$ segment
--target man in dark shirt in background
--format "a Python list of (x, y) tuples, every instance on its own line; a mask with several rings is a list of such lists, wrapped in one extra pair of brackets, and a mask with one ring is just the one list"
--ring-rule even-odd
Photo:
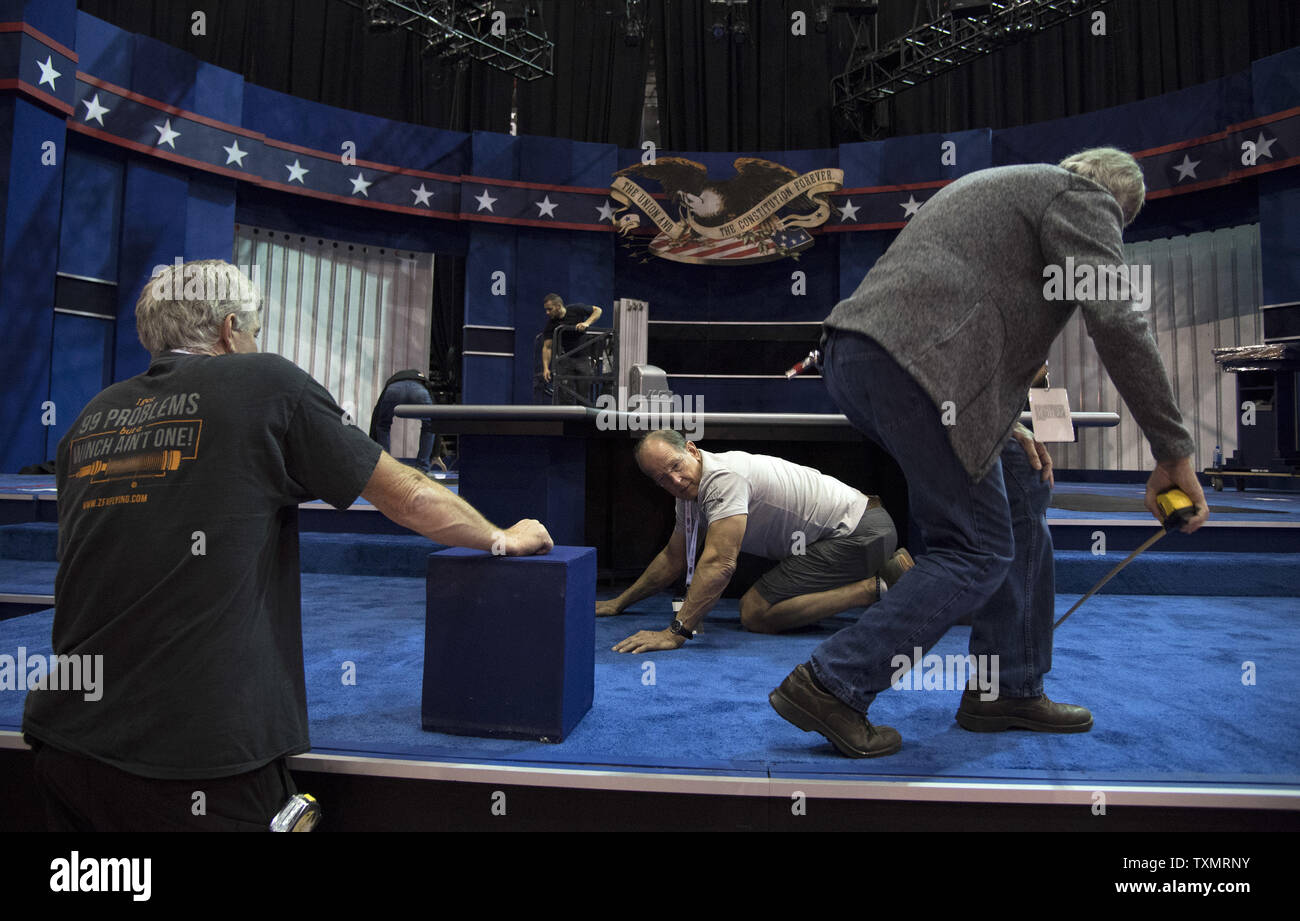
[[(559, 294), (551, 293), (544, 298), (543, 306), (548, 319), (542, 333), (540, 380), (536, 381), (535, 396), (537, 402), (550, 403), (555, 369), (552, 365), (554, 358), (554, 334), (560, 326), (575, 326), (579, 336), (599, 320), (603, 312), (599, 306), (577, 304), (565, 305)], [(572, 348), (576, 340), (568, 341), (562, 332), (563, 348)]]
[(541, 523), (525, 519), (502, 532), (451, 492), (395, 460), (349, 421), (328, 392), (302, 370), (280, 356), (256, 353), (261, 320), (260, 293), (234, 266), (215, 260), (168, 267), (146, 284), (136, 307), (138, 334), (153, 358), (147, 372), (111, 386), (90, 401), (59, 445), (57, 457), (60, 565), (55, 585), (54, 653), (73, 662), (103, 663), (95, 695), (48, 686), (28, 693), (22, 731), (36, 750), (35, 773), (53, 830), (264, 830), (294, 790), (284, 759), (309, 749), (302, 649), (296, 505), (320, 497), (342, 510), (361, 494), (389, 518), (437, 542), (513, 555), (546, 553), (553, 544)]

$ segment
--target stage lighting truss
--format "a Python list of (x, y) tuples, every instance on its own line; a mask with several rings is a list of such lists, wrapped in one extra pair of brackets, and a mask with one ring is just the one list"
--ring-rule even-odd
[(639, 46), (645, 37), (646, 19), (645, 0), (626, 0), (624, 22), (623, 20), (625, 44), (630, 47)]
[(402, 29), (412, 32), (425, 40), (424, 52), (448, 60), (463, 69), (473, 60), (510, 74), (520, 80), (533, 80), (553, 75), (554, 44), (547, 36), (540, 12), (540, 1), (508, 0), (345, 0), (349, 5), (364, 10), (368, 28), (376, 31)]
[(965, 0), (918, 0), (913, 28), (884, 45), (879, 45), (874, 4), (833, 3), (834, 12), (848, 14), (854, 44), (844, 71), (832, 79), (832, 100), (835, 110), (865, 139), (878, 135), (875, 119), (876, 104), (926, 80), (1107, 4), (1110, 0), (997, 0), (975, 3)]

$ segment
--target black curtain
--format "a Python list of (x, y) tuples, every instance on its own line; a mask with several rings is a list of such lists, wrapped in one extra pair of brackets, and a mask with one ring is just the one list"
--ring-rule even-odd
[(1080, 114), (1161, 95), (1248, 69), (1250, 62), (1300, 44), (1300, 5), (1293, 0), (1114, 0), (1103, 7), (1106, 35), (1094, 35), (1092, 14), (1086, 14), (901, 93), (881, 111), (882, 137), (980, 128), (1003, 128)]
[[(731, 30), (718, 39), (710, 35), (715, 15), (712, 3), (689, 0), (651, 0), (656, 77), (659, 97), (660, 146), (671, 150), (744, 151), (833, 147), (830, 80), (840, 70), (853, 42), (837, 17), (825, 33), (816, 32), (813, 1), (750, 0), (745, 11), (749, 33), (739, 42), (735, 32), (737, 10), (726, 22)], [(805, 34), (795, 35), (792, 30), (794, 12), (803, 12)]]
[[(1085, 14), (901, 93), (877, 108), (877, 137), (1012, 126), (1069, 116), (1160, 95), (1243, 70), (1254, 60), (1300, 44), (1300, 4), (1292, 0), (1116, 0), (1104, 6), (1106, 35), (1094, 35), (1092, 15)], [(711, 3), (686, 0), (652, 0), (662, 147), (680, 150), (737, 151), (827, 147), (864, 137), (831, 111), (830, 79), (845, 68), (853, 38), (846, 13), (833, 14), (824, 34), (814, 30), (812, 0), (749, 0), (749, 39), (738, 44), (731, 35), (715, 41), (709, 34), (714, 15)], [(911, 0), (881, 0), (875, 26), (880, 45), (912, 28), (917, 5)], [(791, 15), (798, 10), (808, 14), (807, 35), (792, 35)]]
[[(520, 132), (637, 147), (649, 46), (625, 44), (623, 0), (542, 0), (542, 16), (555, 47), (553, 77), (527, 83), (475, 62), (466, 69), (422, 52), (420, 41), (406, 32), (369, 33), (362, 12), (342, 0), (222, 0), (205, 4), (207, 35), (192, 35), (193, 0), (79, 0), (80, 9), (130, 31), (144, 33), (246, 77), (250, 82), (316, 101), (398, 120), (462, 131), (508, 131), (512, 97), (517, 93)], [(899, 94), (877, 109), (878, 137), (1010, 126), (1072, 115), (1159, 95), (1243, 70), (1251, 61), (1300, 44), (1300, 4), (1293, 0), (1114, 0), (1105, 6), (1106, 36), (1093, 35), (1090, 14), (1036, 35)], [(846, 13), (833, 14), (826, 32), (815, 31), (816, 0), (748, 0), (746, 41), (709, 36), (714, 11), (708, 0), (646, 0), (648, 37), (654, 42), (662, 148), (681, 150), (739, 151), (823, 148), (862, 137), (832, 112), (830, 80), (845, 67), (852, 41)], [(882, 44), (913, 26), (915, 0), (881, 0), (876, 29)], [(805, 35), (792, 34), (792, 13), (805, 13)]]
[[(306, 99), (391, 119), (454, 130), (509, 132), (515, 78), (476, 61), (463, 69), (448, 60), (424, 52), (422, 40), (405, 31), (369, 32), (363, 11), (341, 0), (224, 0), (197, 5), (192, 0), (79, 0), (79, 8), (122, 29), (147, 35), (244, 76), (249, 82)], [(517, 83), (520, 132), (636, 147), (644, 95), (645, 47), (628, 47), (623, 40), (623, 3), (612, 0), (550, 0), (540, 5), (548, 36), (555, 44), (554, 77)], [(195, 7), (205, 10), (206, 35), (192, 34)]]
[(623, 147), (637, 147), (644, 101), (647, 57), (647, 43), (629, 45), (625, 37), (625, 4), (608, 0), (550, 0), (541, 6), (548, 37), (554, 42), (553, 77), (518, 83), (519, 132), (596, 143), (613, 143)]

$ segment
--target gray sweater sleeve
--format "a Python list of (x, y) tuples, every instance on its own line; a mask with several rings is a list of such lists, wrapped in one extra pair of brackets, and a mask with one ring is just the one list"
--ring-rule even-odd
[[(1133, 301), (1096, 298), (1076, 300), (1088, 331), (1104, 367), (1146, 438), (1157, 461), (1179, 460), (1192, 454), (1195, 446), (1176, 405), (1161, 357), (1149, 328), (1147, 310)], [(1045, 263), (1065, 269), (1067, 257), (1072, 257), (1075, 266), (1119, 266), (1123, 264), (1119, 205), (1106, 190), (1068, 190), (1055, 197), (1044, 214), (1041, 226), (1041, 241)]]

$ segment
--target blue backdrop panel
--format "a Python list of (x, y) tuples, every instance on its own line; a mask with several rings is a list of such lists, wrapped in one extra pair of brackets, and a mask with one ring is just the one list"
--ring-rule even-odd
[[(845, 188), (870, 188), (955, 178), (993, 165), (992, 132), (986, 129), (926, 135), (841, 145), (840, 162), (845, 172)], [(897, 235), (898, 230), (871, 230), (838, 235), (840, 246), (836, 302), (850, 296)], [(900, 203), (895, 217), (901, 221), (906, 213), (901, 203), (913, 199), (923, 201), (935, 193), (936, 188), (893, 193)]]
[(612, 301), (615, 296), (627, 296), (623, 290), (615, 291), (612, 235), (589, 232), (559, 233), (539, 228), (520, 228), (517, 239), (517, 292), (515, 318), (515, 350), (513, 403), (531, 403), (533, 399), (533, 379), (535, 372), (535, 343), (547, 320), (541, 303), (547, 293), (558, 293), (566, 303), (595, 304), (605, 311), (596, 328), (612, 328)]
[(465, 355), (463, 361), (462, 402), (468, 404), (511, 404), (513, 395), (513, 381), (516, 363), (514, 357), (475, 355)]
[[(466, 225), (469, 239), (466, 261), (464, 324), (471, 325), (515, 327), (518, 274), (516, 270), (516, 228), (476, 222)], [(508, 403), (512, 401), (517, 364), (532, 362), (530, 354), (524, 363), (497, 357), (465, 355), (463, 365), (462, 401), (466, 403)], [(517, 179), (519, 138), (485, 132), (474, 132), (470, 142), (473, 174), (511, 179)]]
[(309, 101), (247, 83), (243, 89), (243, 127), (279, 139), (292, 139), (295, 144), (317, 150), (327, 155), (343, 155), (343, 143), (351, 140), (356, 146), (355, 159), (402, 165), (410, 168), (456, 176), (469, 171), (468, 134), (393, 121)]
[[(627, 295), (615, 289), (613, 235), (596, 232), (557, 232), (543, 228), (520, 227), (517, 232), (514, 313), (516, 359), (512, 391), (513, 403), (533, 402), (533, 377), (536, 372), (535, 341), (547, 321), (541, 303), (547, 293), (558, 293), (566, 303), (597, 304), (607, 313), (596, 325), (606, 329), (612, 325), (611, 307), (614, 297)], [(617, 150), (615, 146), (524, 135), (518, 139), (519, 180), (561, 186), (606, 187), (616, 166)]]
[[(839, 148), (839, 163), (845, 174), (844, 183), (846, 188), (875, 187), (952, 179), (992, 165), (992, 132), (987, 128), (966, 131), (912, 136), (879, 141), (844, 144)], [(903, 213), (900, 209), (898, 219), (902, 219)]]
[[(78, 11), (76, 18), (76, 48), (78, 55), (78, 68), (83, 72), (121, 87), (130, 87), (135, 44), (132, 35), (86, 13)], [(78, 117), (85, 117), (85, 107), (79, 107)]]
[(1114, 146), (1132, 152), (1212, 134), (1248, 117), (1250, 90), (1247, 73), (1239, 73), (1228, 77), (1150, 99), (1072, 117), (993, 131), (994, 162), (1000, 165), (1022, 163), (1055, 162), (1076, 151), (1099, 146)]
[[(121, 248), (119, 266), (118, 313), (115, 348), (114, 380), (122, 380), (148, 369), (149, 355), (138, 340), (134, 311), (140, 294), (156, 266), (172, 264), (177, 257), (187, 258), (183, 248), (188, 237), (187, 219), (190, 171), (157, 161), (134, 158), (127, 163), (124, 187)], [(233, 244), (233, 230), (231, 226), (224, 255), (228, 260)]]
[[(469, 234), (470, 240), (466, 260), (465, 301), (465, 325), (514, 326), (517, 275), (516, 268), (516, 230), (489, 225), (474, 225)], [(463, 363), (462, 401), (466, 403), (509, 403), (514, 390), (516, 364), (530, 364), (531, 354), (521, 363), (512, 358), (466, 354)]]
[[(637, 298), (650, 302), (650, 321), (771, 321), (776, 322), (821, 321), (837, 300), (838, 234), (818, 234), (812, 247), (800, 254), (799, 260), (787, 259), (741, 266), (710, 266), (679, 263), (644, 255), (639, 248), (630, 249), (620, 243), (616, 249), (617, 296)], [(797, 284), (803, 288), (804, 294), (796, 293)], [(794, 274), (803, 273), (801, 284)]]
[[(0, 195), (5, 196), (0, 201), (7, 200), (8, 190), (11, 179), (11, 172), (13, 149), (11, 143), (0, 143)], [(15, 106), (13, 98), (0, 98), (0, 138), (12, 140), (13, 136)], [(0, 243), (4, 240), (8, 232), (7, 223), (0, 223)]]
[[(3, 250), (0, 254), (0, 312), (6, 333), (0, 340), (0, 391), (5, 395), (0, 407), (0, 472), (11, 472), (46, 459), (42, 404), (49, 398), (54, 286), (57, 263), (62, 187), (62, 167), (66, 151), (64, 118), (20, 99), (0, 99), (0, 125), (10, 124), (11, 150), (6, 170), (0, 177), (0, 211), (4, 219)], [(54, 165), (42, 163), (47, 143), (53, 143)]]
[[(669, 376), (669, 385), (675, 394), (701, 400), (704, 412), (757, 412), (840, 413), (819, 377), (802, 377), (789, 381), (783, 378), (754, 380), (749, 379), (704, 378), (687, 376)], [(793, 364), (804, 356), (793, 352), (789, 364)]]
[(236, 203), (236, 181), (222, 177), (193, 173), (188, 180), (188, 199), (184, 256), (186, 260), (213, 259), (230, 260), (232, 256)]
[(1260, 249), (1263, 305), (1300, 300), (1300, 177), (1295, 169), (1262, 175), (1259, 180)]
[[(658, 150), (657, 157), (678, 157), (699, 163), (706, 168), (711, 179), (723, 182), (735, 175), (734, 161), (739, 158), (756, 158), (770, 160), (802, 173), (812, 170), (839, 166), (837, 148), (781, 151), (739, 152), (689, 152)], [(618, 168), (640, 163), (644, 152), (638, 149), (623, 148), (618, 151)], [(648, 191), (658, 191), (658, 184), (646, 179)], [(607, 176), (605, 185), (611, 180)]]
[(1253, 92), (1253, 116), (1262, 116), (1293, 107), (1300, 98), (1300, 49), (1292, 49), (1252, 62), (1250, 75)]
[(202, 61), (195, 61), (193, 105), (195, 111), (209, 118), (235, 125), (241, 124), (242, 118), (244, 81), (241, 75)]
[(544, 522), (556, 543), (580, 544), (585, 541), (586, 460), (587, 440), (580, 437), (462, 435), (458, 440), (460, 477), (458, 494), (499, 527), (508, 527), (520, 519), (533, 518)]
[(475, 176), (489, 177), (514, 180), (518, 180), (520, 139), (513, 136), (481, 131), (477, 131), (472, 134), (470, 141), (471, 163), (469, 172)]
[(134, 47), (132, 55), (131, 82), (127, 88), (160, 102), (191, 111), (198, 111), (195, 92), (197, 81), (198, 60), (184, 51), (143, 35), (135, 34), (133, 38)]
[(839, 235), (841, 239), (839, 269), (840, 300), (851, 295), (875, 263), (897, 236), (897, 230), (875, 230), (855, 232)]
[(594, 692), (594, 621), (596, 550), (587, 547), (557, 546), (547, 556), (494, 557), (488, 552), (454, 548), (430, 555), (428, 567), (426, 634), (422, 697), (422, 725), (427, 731), (561, 741), (590, 709)]
[(46, 458), (54, 458), (59, 440), (69, 431), (78, 414), (93, 397), (111, 382), (114, 324), (111, 320), (59, 313), (54, 315), (54, 345), (52, 358), (50, 397), (56, 408), (56, 424), (47, 428)]
[(64, 166), (63, 209), (59, 249), (58, 270), (62, 273), (116, 282), (118, 269), (118, 251), (125, 166), (122, 160), (89, 150), (80, 137), (74, 134)]
[(24, 21), (66, 47), (75, 47), (75, 32), (76, 0), (0, 0), (0, 21)]
[(467, 240), (464, 225), (449, 221), (416, 217), (400, 213), (355, 208), (347, 205), (238, 183), (235, 220), (242, 225), (272, 229), (314, 237), (347, 241), (364, 245), (422, 252), (461, 254), (466, 252)]
[[(1295, 168), (1265, 174), (1258, 179), (1259, 216), (1261, 233), (1262, 295), (1264, 304), (1300, 300), (1300, 179)], [(1253, 115), (1260, 116), (1293, 107), (1300, 98), (1300, 49), (1294, 49), (1253, 62), (1251, 75), (1254, 97)], [(1299, 156), (1300, 150), (1283, 150), (1276, 144), (1273, 149), (1275, 159)]]
[(577, 142), (564, 139), (525, 135), (520, 137), (519, 170), (518, 177), (520, 181), (570, 186), (603, 188), (609, 185), (613, 173), (618, 167), (618, 149), (615, 145)]

